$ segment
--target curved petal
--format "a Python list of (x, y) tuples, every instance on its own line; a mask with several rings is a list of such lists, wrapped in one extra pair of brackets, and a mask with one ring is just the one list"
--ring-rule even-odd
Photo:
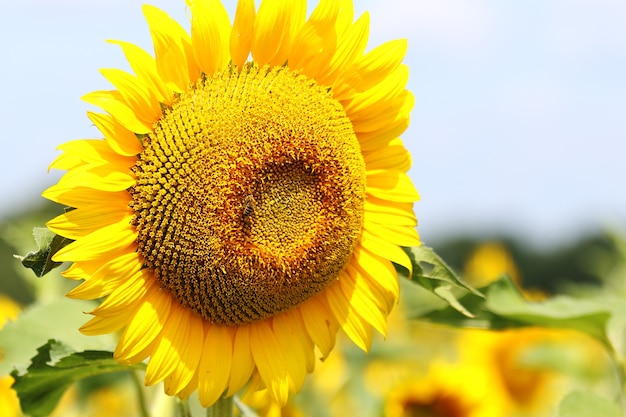
[(130, 225), (131, 217), (127, 217), (126, 221), (122, 220), (97, 230), (73, 242), (59, 250), (53, 257), (54, 262), (89, 260), (100, 258), (107, 259), (107, 255), (108, 251), (112, 251), (129, 246), (135, 242), (137, 235)]
[(399, 284), (396, 270), (388, 260), (372, 254), (365, 249), (359, 246), (354, 253), (354, 257), (356, 261), (352, 264), (362, 279), (367, 282), (372, 292), (380, 296), (386, 301), (387, 307), (386, 311), (390, 312), (399, 298)]
[(336, 334), (338, 330), (338, 325), (323, 294), (304, 302), (299, 307), (303, 320), (308, 333), (314, 342), (319, 347), (324, 359), (328, 356), (332, 350), (335, 344)]
[(420, 197), (409, 176), (404, 172), (385, 170), (366, 171), (366, 189), (367, 193), (379, 198), (397, 202), (405, 202), (405, 203), (418, 201)]
[(312, 341), (304, 329), (299, 326), (295, 320), (297, 314), (290, 312), (277, 315), (272, 318), (272, 327), (277, 341), (283, 352), (283, 356), (287, 370), (291, 383), (290, 389), (293, 391), (298, 391), (302, 385), (306, 376), (307, 371), (307, 367), (311, 366), (311, 359), (314, 351)]
[(185, 330), (182, 334), (181, 339), (177, 341), (177, 345), (180, 346), (180, 350), (179, 359), (174, 370), (165, 380), (164, 386), (165, 392), (169, 395), (175, 395), (184, 390), (192, 381), (197, 373), (198, 364), (203, 353), (203, 344), (196, 341), (204, 341), (204, 330), (203, 319), (199, 316), (189, 311), (186, 311), (188, 323)]
[(124, 54), (132, 69), (139, 79), (148, 86), (149, 90), (154, 94), (159, 102), (167, 105), (171, 105), (175, 94), (169, 89), (159, 75), (157, 69), (155, 59), (145, 51), (136, 45), (126, 42), (115, 40), (108, 40), (109, 43), (120, 45)]
[(93, 189), (88, 187), (76, 186), (72, 184), (65, 184), (57, 184), (52, 186), (43, 192), (42, 196), (49, 200), (71, 207), (78, 208), (86, 208), (94, 206), (103, 206), (110, 202), (115, 204), (119, 201), (130, 202), (130, 196), (127, 190), (115, 192), (109, 192)]
[(386, 336), (387, 326), (386, 318), (389, 312), (386, 298), (380, 296), (376, 294), (355, 268), (348, 265), (345, 269), (339, 280), (341, 289), (345, 296), (349, 301), (352, 308), (356, 309), (357, 313), (380, 333)]
[(233, 349), (233, 363), (237, 364), (232, 369), (230, 377), (228, 395), (233, 395), (242, 388), (243, 388), (250, 378), (255, 368), (254, 360), (251, 352), (250, 331), (251, 326), (239, 326), (236, 330)]
[(162, 10), (150, 5), (144, 5), (142, 9), (149, 26), (155, 50), (156, 64), (159, 75), (165, 82), (168, 88), (179, 93), (186, 91), (191, 83), (196, 81), (200, 74), (193, 56), (190, 37), (180, 25)]
[(231, 34), (229, 48), (232, 61), (235, 66), (241, 68), (248, 58), (250, 54), (254, 35), (254, 29), (256, 16), (256, 12), (253, 0), (239, 0), (238, 2)]
[(145, 83), (139, 78), (119, 69), (101, 69), (100, 72), (118, 91), (126, 104), (143, 124), (151, 126), (160, 118), (162, 113), (160, 105), (155, 95)]
[(112, 116), (127, 129), (137, 134), (145, 134), (150, 133), (152, 129), (151, 125), (139, 120), (138, 116), (133, 111), (126, 103), (121, 94), (115, 90), (100, 90), (87, 94), (81, 98), (86, 102), (101, 108)]
[(154, 278), (142, 270), (140, 270), (126, 277), (123, 283), (114, 290), (100, 305), (90, 312), (91, 314), (104, 317), (111, 317), (119, 314), (128, 306), (135, 305), (144, 298), (152, 281)]
[(262, 320), (251, 326), (250, 338), (252, 354), (260, 376), (263, 382), (274, 399), (277, 402), (282, 406), (287, 403), (290, 381), (289, 375), (283, 352), (268, 320)]
[(105, 140), (99, 139), (84, 139), (82, 140), (76, 140), (67, 142), (56, 148), (63, 151), (53, 162), (48, 169), (69, 170), (80, 166), (84, 164), (93, 164), (97, 165), (107, 163), (111, 160), (124, 159), (114, 151)]
[(375, 48), (356, 60), (352, 70), (342, 73), (335, 85), (334, 91), (335, 97), (339, 100), (349, 99), (357, 93), (364, 91), (372, 87), (391, 75), (404, 59), (408, 46), (406, 39), (401, 39), (387, 42)]
[(293, 45), (293, 50), (289, 58), (289, 67), (295, 70), (301, 70), (302, 73), (314, 79), (325, 70), (334, 54), (337, 46), (337, 37), (335, 28), (335, 24), (339, 10), (339, 5), (337, 0), (322, 0), (314, 10), (309, 19), (296, 35)]
[(199, 376), (198, 385), (198, 392), (201, 404), (205, 407), (210, 406), (221, 397), (227, 387), (232, 367), (237, 365), (232, 363), (233, 355), (233, 335), (231, 329), (226, 326), (207, 324), (206, 333), (206, 337), (204, 341), (203, 354), (200, 360), (198, 371)]
[(349, 26), (345, 33), (340, 34), (337, 44), (337, 49), (326, 70), (324, 75), (317, 79), (320, 84), (334, 86), (336, 79), (344, 72), (350, 71), (356, 58), (362, 55), (366, 48), (369, 35), (369, 13), (364, 13), (354, 24)]
[(255, 21), (254, 33), (251, 51), (253, 59), (260, 67), (268, 64), (272, 66), (284, 65), (289, 58), (294, 36), (304, 23), (306, 11), (306, 2), (302, 0), (285, 1), (281, 0), (264, 0), (260, 5)]
[(142, 152), (143, 147), (137, 136), (130, 130), (125, 127), (118, 121), (110, 115), (101, 114), (92, 112), (88, 112), (88, 117), (101, 132), (113, 150), (119, 154), (125, 156), (134, 156)]
[(131, 251), (113, 259), (100, 267), (82, 283), (70, 291), (66, 296), (70, 298), (81, 299), (97, 299), (108, 295), (125, 282), (131, 276), (138, 272), (144, 266), (139, 262), (138, 255), (135, 251)]
[(140, 306), (130, 306), (120, 314), (112, 317), (106, 317), (96, 316), (79, 328), (79, 331), (86, 336), (97, 336), (116, 332), (126, 326), (130, 323), (139, 307)]
[(145, 384), (150, 386), (160, 382), (175, 371), (189, 345), (195, 343), (200, 344), (202, 342), (186, 339), (190, 324), (190, 314), (189, 310), (174, 303), (159, 335), (146, 368), (145, 377)]
[[(363, 230), (361, 238), (361, 245), (369, 254), (380, 260), (379, 265), (384, 267), (392, 271), (396, 280), (397, 280), (397, 274), (393, 268), (391, 262), (402, 266), (408, 270), (411, 275), (412, 273), (412, 265), (410, 259), (402, 248), (386, 240), (373, 235), (368, 230)], [(372, 276), (379, 276), (373, 273)]]
[(86, 208), (77, 209), (68, 211), (47, 222), (46, 225), (50, 230), (61, 236), (74, 240), (87, 235), (98, 229), (108, 226), (119, 221), (128, 216), (133, 214), (132, 210), (128, 208), (127, 203), (119, 206), (112, 204), (108, 206), (93, 206)]
[(356, 345), (366, 352), (368, 352), (371, 344), (372, 336), (370, 325), (364, 321), (352, 306), (349, 299), (347, 299), (341, 288), (339, 282), (329, 285), (325, 291), (326, 296), (330, 307), (336, 319), (344, 331)]
[(193, 55), (201, 70), (207, 75), (211, 75), (225, 68), (230, 60), (229, 51), (229, 46), (231, 26), (229, 16), (220, 0), (187, 0), (187, 3), (191, 10), (191, 34)]
[(164, 292), (157, 285), (153, 285), (148, 288), (146, 296), (130, 322), (120, 336), (114, 355), (117, 360), (121, 362), (133, 362), (132, 359), (141, 360), (139, 353), (144, 352), (146, 348), (152, 344), (161, 332), (164, 324), (169, 314), (172, 302), (172, 298), (168, 293)]

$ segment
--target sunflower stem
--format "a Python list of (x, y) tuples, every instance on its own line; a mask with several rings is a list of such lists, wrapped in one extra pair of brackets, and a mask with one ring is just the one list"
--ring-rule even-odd
[(233, 396), (220, 398), (216, 403), (206, 409), (206, 417), (233, 417)]
[(137, 398), (140, 411), (142, 417), (150, 417), (150, 415), (146, 405), (146, 401), (144, 389), (143, 385), (136, 371), (131, 371), (130, 374), (137, 393)]
[(190, 409), (188, 400), (187, 399), (183, 400), (178, 398), (177, 401), (178, 408), (180, 416), (181, 417), (192, 417), (192, 414)]

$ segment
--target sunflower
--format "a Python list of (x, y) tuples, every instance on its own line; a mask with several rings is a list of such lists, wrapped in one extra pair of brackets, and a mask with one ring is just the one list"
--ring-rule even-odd
[[(14, 378), (10, 375), (0, 375), (0, 416), (13, 417), (21, 416), (21, 408), (17, 394), (13, 388)], [(14, 301), (10, 298), (0, 293), (0, 329), (2, 329), (7, 322), (15, 320), (20, 313), (21, 307)], [(1, 355), (0, 360), (2, 360)]]
[(297, 391), (315, 364), (316, 352), (325, 358), (333, 348), (339, 328), (364, 350), (369, 350), (373, 328), (384, 335), (387, 316), (398, 297), (398, 278), (392, 262), (411, 269), (411, 262), (401, 247), (419, 244), (412, 204), (420, 198), (407, 174), (411, 158), (398, 136), (406, 129), (414, 98), (406, 88), (408, 68), (401, 63), (407, 48), (405, 39), (387, 42), (365, 53), (370, 22), (367, 12), (355, 20), (350, 0), (321, 0), (307, 19), (305, 0), (263, 0), (256, 11), (253, 0), (240, 0), (232, 23), (219, 0), (188, 0), (191, 24), (190, 34), (159, 8), (143, 6), (154, 45), (154, 57), (134, 44), (117, 41), (135, 74), (116, 69), (100, 71), (115, 89), (87, 94), (83, 100), (103, 110), (87, 114), (104, 139), (77, 140), (60, 145), (61, 154), (50, 167), (69, 171), (42, 195), (72, 209), (48, 222), (50, 230), (73, 241), (54, 255), (55, 262), (74, 262), (63, 274), (70, 279), (85, 279), (67, 295), (78, 299), (104, 299), (81, 330), (87, 336), (121, 331), (114, 356), (121, 363), (137, 363), (149, 357), (144, 381), (148, 386), (163, 380), (166, 393), (184, 398), (197, 390), (204, 407), (247, 386), (267, 390), (277, 403), (286, 404), (289, 393)]
[(500, 399), (491, 390), (483, 369), (460, 364), (454, 365), (441, 362), (433, 362), (427, 374), (421, 377), (404, 380), (392, 388), (388, 394), (384, 406), (384, 417), (408, 417), (413, 416), (436, 417), (499, 417), (504, 415)]

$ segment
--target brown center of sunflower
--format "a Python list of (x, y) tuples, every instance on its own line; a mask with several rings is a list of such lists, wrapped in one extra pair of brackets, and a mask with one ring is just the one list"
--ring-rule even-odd
[(233, 325), (254, 322), (287, 310), (314, 296), (335, 280), (350, 259), (361, 232), (365, 191), (365, 166), (352, 125), (341, 106), (323, 86), (285, 67), (263, 68), (247, 65), (241, 69), (229, 69), (200, 81), (190, 91), (183, 93), (155, 126), (154, 130), (144, 141), (144, 149), (135, 165), (136, 184), (131, 190), (131, 206), (136, 213), (134, 224), (138, 233), (138, 250), (161, 284), (182, 304), (214, 323)]

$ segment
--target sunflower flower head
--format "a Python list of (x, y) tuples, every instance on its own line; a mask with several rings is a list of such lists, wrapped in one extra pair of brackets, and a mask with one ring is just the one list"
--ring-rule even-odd
[(373, 329), (385, 334), (387, 316), (398, 298), (398, 279), (392, 262), (411, 269), (411, 262), (400, 246), (419, 245), (412, 205), (419, 197), (407, 174), (411, 160), (399, 136), (407, 127), (414, 97), (406, 88), (408, 69), (401, 62), (407, 49), (405, 40), (391, 41), (366, 52), (369, 24), (368, 13), (354, 20), (352, 1), (322, 0), (307, 18), (305, 1), (263, 0), (257, 10), (251, 0), (239, 0), (233, 22), (219, 0), (187, 0), (191, 15), (190, 34), (164, 12), (152, 6), (143, 7), (154, 45), (153, 55), (130, 43), (117, 40), (134, 73), (110, 68), (100, 71), (115, 89), (88, 93), (83, 99), (103, 110), (87, 114), (104, 139), (84, 139), (66, 143), (51, 167), (68, 171), (58, 183), (44, 192), (44, 197), (72, 208), (46, 224), (53, 232), (75, 241), (54, 254), (55, 262), (74, 262), (64, 274), (67, 278), (84, 280), (67, 295), (79, 299), (104, 299), (81, 330), (87, 336), (121, 331), (114, 357), (122, 363), (136, 363), (148, 359), (145, 381), (148, 386), (163, 381), (166, 393), (184, 398), (197, 390), (204, 407), (247, 386), (266, 391), (281, 406), (302, 384), (307, 373), (314, 370), (316, 349), (325, 358), (333, 348), (337, 331), (341, 329), (361, 348), (368, 351)]

